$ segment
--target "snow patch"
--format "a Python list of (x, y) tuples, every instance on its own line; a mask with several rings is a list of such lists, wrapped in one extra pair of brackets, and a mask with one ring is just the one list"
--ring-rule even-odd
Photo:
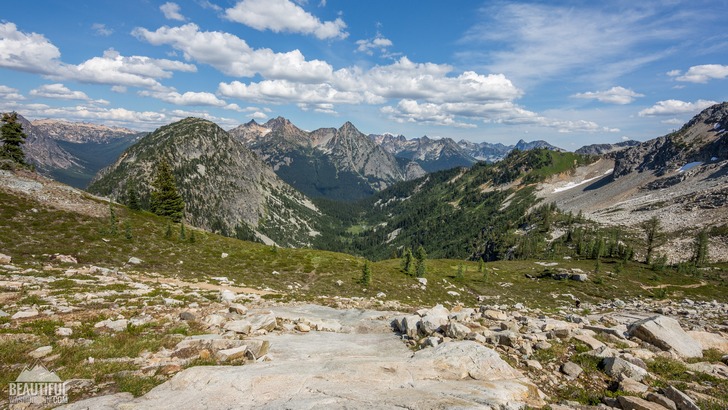
[(679, 172), (684, 172), (689, 170), (697, 166), (699, 166), (703, 164), (703, 162), (692, 162), (687, 164), (686, 164), (679, 168), (678, 171)]
[(602, 175), (584, 180), (580, 182), (570, 182), (565, 185), (566, 186), (555, 188), (553, 192), (556, 193), (565, 191), (576, 187), (592, 181), (603, 177), (603, 176), (611, 174), (613, 171), (613, 169), (609, 169)]

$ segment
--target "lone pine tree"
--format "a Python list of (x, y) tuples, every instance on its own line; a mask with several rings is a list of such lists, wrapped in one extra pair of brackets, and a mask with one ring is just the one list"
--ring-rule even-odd
[(162, 160), (159, 164), (153, 186), (153, 190), (151, 194), (151, 208), (152, 212), (158, 215), (168, 217), (174, 222), (179, 222), (182, 218), (185, 204), (177, 189), (171, 167), (166, 161)]
[(18, 121), (17, 113), (13, 112), (14, 113), (6, 113), (2, 115), (2, 122), (3, 124), (0, 128), (0, 132), (3, 144), (0, 148), (0, 157), (7, 158), (21, 165), (26, 165), (25, 159), (25, 155), (22, 149), (21, 145), (25, 143), (26, 135), (23, 131), (22, 126)]

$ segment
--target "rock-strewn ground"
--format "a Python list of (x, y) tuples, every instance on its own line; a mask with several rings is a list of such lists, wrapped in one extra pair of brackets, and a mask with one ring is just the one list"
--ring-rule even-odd
[[(7, 311), (0, 327), (0, 342), (17, 357), (3, 356), (2, 371), (10, 381), (35, 358), (68, 381), (73, 403), (66, 408), (354, 408), (486, 408), (502, 409), (564, 405), (572, 409), (589, 402), (616, 408), (670, 408), (671, 404), (726, 406), (728, 381), (728, 305), (717, 302), (614, 300), (597, 305), (585, 304), (548, 313), (522, 305), (435, 306), (418, 310), (384, 311), (366, 309), (370, 301), (338, 298), (333, 303), (346, 309), (299, 303), (278, 303), (221, 277), (218, 285), (173, 281), (125, 268), (113, 270), (90, 266), (66, 268), (47, 266), (45, 270), (23, 269), (3, 260), (0, 298)], [(135, 399), (131, 393), (143, 394), (153, 385), (159, 386)]]

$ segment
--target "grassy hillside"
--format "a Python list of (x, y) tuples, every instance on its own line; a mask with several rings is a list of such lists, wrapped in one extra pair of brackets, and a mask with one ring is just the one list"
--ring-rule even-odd
[[(17, 266), (40, 269), (47, 265), (60, 265), (48, 256), (57, 253), (75, 256), (80, 264), (91, 265), (177, 278), (193, 282), (217, 283), (213, 277), (226, 276), (240, 285), (273, 291), (271, 298), (324, 301), (339, 297), (372, 299), (376, 304), (394, 300), (411, 307), (438, 303), (476, 305), (480, 296), (486, 296), (503, 303), (523, 303), (534, 307), (553, 308), (572, 302), (568, 293), (585, 301), (598, 302), (613, 298), (648, 297), (662, 298), (675, 297), (727, 300), (726, 282), (728, 273), (723, 265), (695, 271), (690, 276), (669, 267), (658, 272), (643, 264), (603, 258), (600, 273), (593, 274), (588, 282), (558, 281), (545, 277), (555, 268), (577, 268), (591, 273), (595, 267), (594, 260), (566, 260), (555, 257), (556, 267), (543, 267), (534, 260), (502, 261), (483, 264), (446, 259), (427, 259), (427, 286), (423, 288), (416, 279), (403, 273), (400, 259), (383, 260), (372, 264), (373, 278), (370, 287), (359, 284), (364, 259), (341, 253), (306, 249), (286, 249), (267, 246), (185, 228), (184, 239), (180, 238), (181, 226), (168, 224), (166, 220), (145, 212), (132, 212), (121, 206), (100, 205), (109, 211), (106, 217), (96, 218), (45, 207), (31, 199), (0, 191), (0, 252), (10, 255)], [(130, 256), (144, 260), (139, 266), (126, 264)], [(658, 284), (676, 285), (661, 289), (653, 288)], [(699, 285), (693, 288), (680, 287), (689, 284)]]

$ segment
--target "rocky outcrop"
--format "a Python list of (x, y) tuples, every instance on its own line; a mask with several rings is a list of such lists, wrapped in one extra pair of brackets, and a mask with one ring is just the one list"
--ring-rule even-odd
[(629, 330), (630, 335), (665, 350), (670, 350), (685, 358), (698, 358), (702, 357), (702, 350), (700, 345), (684, 331), (677, 320), (663, 316), (655, 316), (633, 323)]

